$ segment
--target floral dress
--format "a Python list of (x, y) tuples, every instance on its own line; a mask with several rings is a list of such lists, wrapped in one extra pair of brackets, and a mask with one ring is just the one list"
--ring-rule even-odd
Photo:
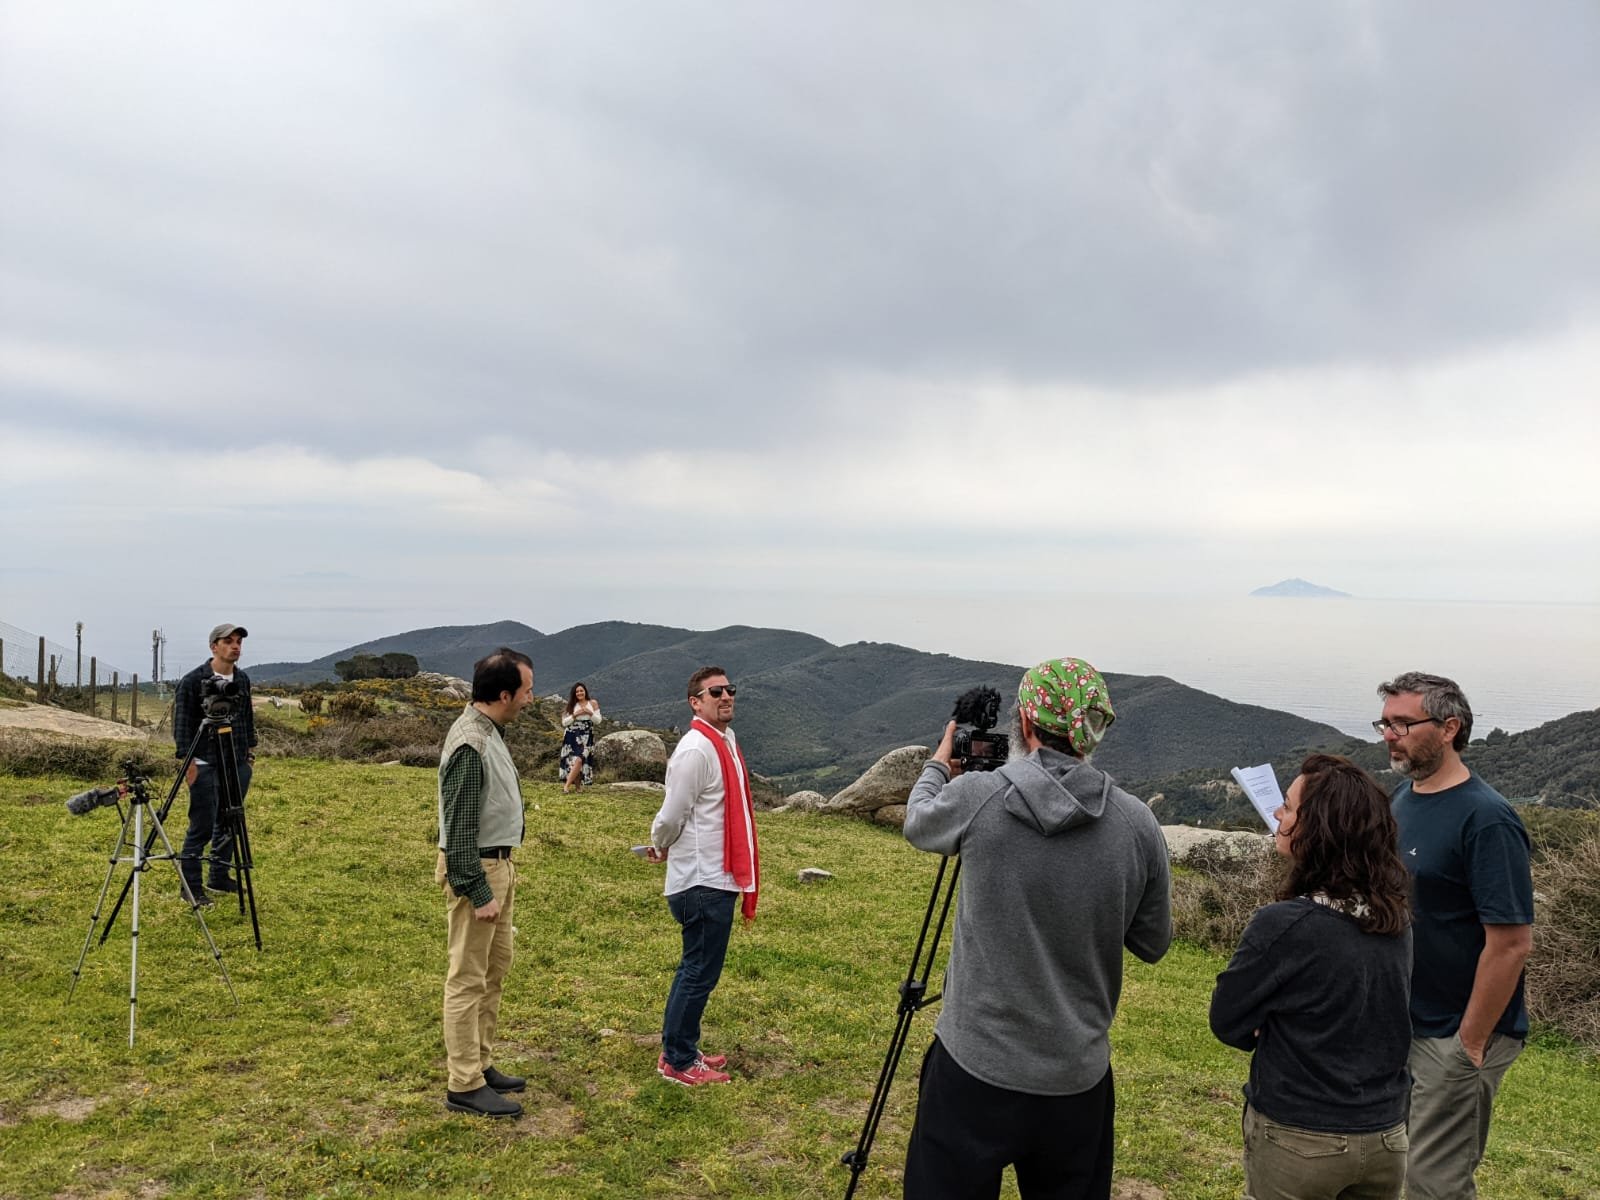
[(576, 713), (563, 713), (562, 720), (565, 731), (560, 751), (558, 769), (558, 779), (565, 783), (576, 760), (582, 759), (581, 784), (586, 785), (592, 783), (593, 769), (591, 759), (591, 750), (594, 739), (594, 727), (601, 719), (597, 704), (591, 712), (580, 708)]

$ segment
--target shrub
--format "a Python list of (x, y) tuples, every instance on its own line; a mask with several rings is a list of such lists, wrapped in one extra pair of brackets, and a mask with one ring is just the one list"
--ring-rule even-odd
[(327, 707), (329, 716), (340, 722), (351, 723), (376, 717), (380, 711), (378, 703), (372, 696), (359, 692), (347, 691), (338, 693), (329, 699)]
[(121, 774), (121, 764), (131, 758), (146, 775), (158, 780), (176, 773), (174, 760), (148, 744), (47, 735), (28, 731), (0, 729), (0, 769), (16, 776), (60, 775), (92, 782), (109, 783)]
[(1173, 915), (1175, 936), (1222, 954), (1232, 956), (1254, 911), (1273, 900), (1282, 875), (1282, 861), (1271, 847), (1264, 845), (1259, 849), (1245, 849), (1220, 842), (1194, 847), (1183, 861), (1186, 868), (1173, 872)]
[(1531, 1016), (1592, 1049), (1600, 1050), (1600, 830), (1591, 827), (1585, 835), (1558, 853), (1548, 854), (1535, 864), (1535, 888), (1538, 900), (1533, 954), (1527, 965), (1527, 999)]
[(325, 700), (324, 696), (319, 692), (311, 691), (304, 691), (299, 696), (299, 704), (303, 712), (310, 716), (315, 716), (323, 711)]

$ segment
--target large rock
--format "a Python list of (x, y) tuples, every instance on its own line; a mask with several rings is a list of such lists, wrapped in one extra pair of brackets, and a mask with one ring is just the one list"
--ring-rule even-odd
[(592, 751), (594, 765), (598, 768), (606, 768), (626, 764), (649, 764), (664, 765), (668, 759), (664, 743), (658, 735), (647, 730), (623, 730), (603, 736), (595, 742)]
[(869, 817), (886, 806), (905, 804), (911, 789), (930, 755), (928, 747), (912, 745), (890, 751), (853, 783), (834, 795), (819, 811), (851, 814)]
[(471, 699), (471, 685), (465, 680), (446, 674), (435, 672), (420, 672), (414, 678), (432, 689), (438, 694), (464, 702)]
[(1216, 848), (1226, 855), (1240, 857), (1259, 852), (1272, 844), (1271, 834), (1246, 831), (1210, 829), (1183, 825), (1163, 825), (1161, 829), (1167, 843), (1170, 860), (1183, 863), (1192, 851), (1201, 848)]
[(787, 810), (813, 812), (824, 811), (828, 802), (827, 797), (820, 793), (812, 790), (802, 790), (784, 798), (783, 808)]

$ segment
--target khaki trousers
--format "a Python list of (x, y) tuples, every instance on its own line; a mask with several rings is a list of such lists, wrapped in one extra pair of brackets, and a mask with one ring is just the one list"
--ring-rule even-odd
[(1274, 1122), (1247, 1104), (1243, 1116), (1244, 1162), (1247, 1200), (1398, 1200), (1406, 1169), (1407, 1134), (1404, 1122), (1387, 1130), (1362, 1133), (1333, 1133), (1313, 1131)]
[(513, 907), (516, 875), (511, 859), (481, 859), (481, 864), (501, 911), (494, 922), (476, 921), (472, 902), (456, 895), (447, 880), (445, 856), (441, 850), (436, 863), (436, 883), (441, 885), (446, 902), (448, 963), (443, 1005), (443, 1027), (449, 1077), (448, 1089), (453, 1092), (471, 1092), (485, 1085), (483, 1069), (493, 1064), (492, 1045), (496, 1030), (503, 982), (513, 961)]
[(1413, 1080), (1409, 1126), (1410, 1150), (1407, 1167), (1406, 1194), (1409, 1200), (1473, 1200), (1477, 1193), (1473, 1176), (1487, 1143), (1494, 1097), (1505, 1073), (1523, 1049), (1523, 1042), (1513, 1037), (1497, 1034), (1490, 1036), (1483, 1067), (1475, 1067), (1455, 1035), (1445, 1038), (1413, 1038), (1408, 1064)]

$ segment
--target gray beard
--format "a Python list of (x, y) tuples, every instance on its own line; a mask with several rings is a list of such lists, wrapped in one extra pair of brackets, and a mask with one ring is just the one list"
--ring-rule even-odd
[(1443, 765), (1444, 756), (1442, 748), (1430, 758), (1424, 757), (1411, 758), (1395, 755), (1390, 756), (1390, 766), (1394, 771), (1414, 781), (1424, 781), (1436, 773)]

